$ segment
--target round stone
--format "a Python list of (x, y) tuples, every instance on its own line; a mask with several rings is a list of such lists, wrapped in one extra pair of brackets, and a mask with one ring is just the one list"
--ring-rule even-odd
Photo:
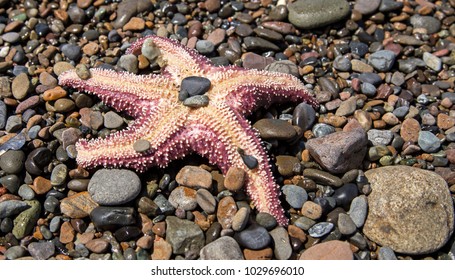
[(256, 224), (253, 224), (244, 230), (235, 234), (235, 238), (238, 242), (242, 246), (249, 249), (258, 250), (263, 249), (270, 245), (272, 239), (271, 237), (265, 228)]
[(197, 206), (196, 194), (196, 190), (190, 188), (184, 187), (179, 186), (172, 191), (169, 196), (169, 201), (172, 205), (174, 208), (178, 208), (182, 209), (186, 211), (190, 211), (194, 210)]
[(215, 213), (217, 203), (215, 198), (208, 190), (204, 189), (200, 188), (202, 189), (197, 190), (196, 196), (196, 200), (198, 204), (207, 214), (211, 214)]
[(383, 72), (385, 72), (390, 71), (395, 61), (396, 55), (394, 52), (387, 50), (382, 50), (375, 52), (369, 56), (368, 60), (369, 64), (373, 66), (376, 70)]
[(414, 29), (420, 29), (422, 28), (427, 30), (427, 34), (430, 34), (435, 33), (439, 31), (441, 27), (441, 23), (439, 19), (433, 16), (423, 16), (416, 14), (417, 15), (413, 15), (410, 19), (410, 22)]
[(124, 122), (122, 117), (120, 116), (116, 113), (112, 111), (108, 111), (104, 116), (104, 126), (107, 128), (112, 129), (116, 129), (122, 126)]
[(102, 205), (120, 205), (128, 202), (134, 199), (139, 193), (141, 189), (141, 182), (138, 176), (132, 171), (124, 169), (101, 169), (96, 172), (91, 179), (88, 186), (88, 190), (94, 201)]
[(19, 150), (15, 151), (16, 150), (10, 150), (0, 156), (0, 168), (5, 172), (10, 174), (14, 174), (18, 173), (23, 169), (23, 165), (25, 160), (25, 155), (23, 151)]
[(338, 56), (334, 59), (333, 66), (334, 68), (339, 71), (343, 72), (347, 72), (351, 70), (352, 65), (350, 60), (344, 56)]
[(369, 170), (364, 173), (371, 185), (372, 192), (368, 197), (369, 212), (363, 230), (364, 234), (373, 241), (383, 246), (388, 246), (396, 252), (408, 254), (422, 254), (434, 252), (444, 245), (452, 234), (454, 226), (454, 213), (453, 202), (446, 181), (436, 173), (408, 166), (388, 166)]
[(294, 110), (292, 120), (292, 124), (295, 125), (299, 126), (303, 131), (305, 131), (311, 128), (311, 127), (314, 123), (316, 119), (316, 113), (314, 109), (311, 105), (308, 104), (303, 102), (297, 105)]
[(440, 139), (432, 133), (429, 131), (420, 131), (419, 134), (418, 140), (418, 144), (422, 150), (428, 153), (431, 153), (436, 152), (440, 149), (441, 143)]
[(198, 108), (207, 106), (209, 103), (209, 99), (207, 95), (195, 95), (197, 96), (192, 96), (187, 98), (183, 101), (183, 105), (193, 108)]
[(274, 254), (277, 260), (286, 260), (290, 258), (292, 254), (292, 248), (290, 242), (289, 235), (286, 229), (282, 227), (278, 227), (269, 232), (271, 236), (274, 241)]
[(185, 78), (184, 78), (181, 83), (181, 87), (180, 91), (186, 93), (190, 96), (202, 95), (206, 93), (210, 88), (211, 87), (211, 83), (209, 79), (202, 77), (194, 76), (190, 76)]
[(151, 146), (149, 141), (144, 139), (140, 139), (136, 141), (135, 141), (133, 145), (133, 149), (137, 152), (142, 153), (140, 152), (144, 152), (150, 149)]
[(296, 134), (296, 130), (293, 127), (288, 121), (280, 119), (261, 119), (254, 124), (253, 127), (258, 130), (261, 137), (266, 140), (272, 139), (283, 140), (288, 140), (294, 138)]

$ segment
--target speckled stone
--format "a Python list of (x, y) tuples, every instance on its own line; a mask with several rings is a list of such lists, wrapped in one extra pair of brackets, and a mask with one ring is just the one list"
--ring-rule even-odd
[(200, 252), (200, 256), (202, 260), (244, 260), (242, 252), (238, 243), (231, 237), (227, 236), (223, 236), (212, 242), (203, 247)]
[(454, 211), (453, 204), (447, 184), (442, 177), (433, 172), (406, 166), (388, 166), (366, 171), (365, 175), (371, 184), (372, 191), (368, 198), (369, 211), (363, 230), (364, 234), (370, 239), (383, 246), (388, 246), (397, 252), (411, 254), (421, 254), (434, 252), (445, 244), (452, 233), (454, 228)]

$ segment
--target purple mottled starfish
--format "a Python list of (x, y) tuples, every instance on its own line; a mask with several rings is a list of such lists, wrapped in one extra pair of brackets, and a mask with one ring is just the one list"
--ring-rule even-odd
[[(279, 197), (279, 187), (274, 181), (270, 168), (267, 155), (262, 146), (258, 133), (250, 125), (245, 117), (261, 106), (268, 106), (275, 102), (294, 101), (304, 101), (316, 107), (318, 103), (308, 92), (298, 79), (287, 74), (245, 69), (237, 67), (216, 67), (205, 57), (173, 40), (150, 35), (139, 40), (128, 49), (127, 53), (140, 54), (143, 44), (149, 44), (158, 48), (160, 52), (160, 59), (164, 64), (161, 75), (136, 75), (129, 73), (98, 69), (90, 69), (91, 77), (86, 80), (80, 79), (74, 70), (68, 71), (60, 75), (59, 80), (60, 84), (95, 94), (107, 105), (119, 111), (124, 111), (136, 119), (127, 129), (111, 134), (104, 139), (82, 140), (77, 143), (77, 162), (84, 167), (106, 166), (115, 167), (123, 166), (141, 171), (152, 165), (163, 167), (173, 160), (195, 152), (209, 159), (211, 163), (217, 165), (225, 175), (233, 165), (246, 171), (246, 190), (258, 211), (272, 214), (281, 225), (287, 225), (288, 221), (280, 204)], [(183, 79), (191, 76), (201, 77), (210, 80), (210, 87), (204, 95), (209, 102), (198, 107), (191, 107), (184, 104), (179, 96)], [(136, 151), (133, 146), (138, 140), (147, 140), (151, 146), (145, 151)], [(245, 155), (257, 163), (254, 167), (245, 165)]]

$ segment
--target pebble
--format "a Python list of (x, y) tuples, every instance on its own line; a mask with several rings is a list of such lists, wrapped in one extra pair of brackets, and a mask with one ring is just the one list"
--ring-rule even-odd
[(212, 175), (207, 171), (199, 167), (193, 166), (185, 166), (180, 170), (176, 176), (176, 180), (178, 184), (188, 187), (197, 189), (200, 188), (209, 189), (212, 185)]
[(102, 254), (107, 252), (110, 246), (109, 242), (107, 240), (103, 239), (92, 239), (85, 244), (85, 247), (92, 252), (98, 254)]
[(337, 226), (341, 234), (346, 235), (350, 235), (356, 232), (357, 228), (355, 224), (350, 217), (350, 216), (344, 213), (340, 213), (338, 217), (338, 221)]
[(312, 226), (308, 231), (309, 235), (312, 237), (317, 238), (322, 237), (326, 235), (333, 229), (334, 225), (334, 224), (327, 222), (321, 222)]
[(172, 246), (162, 238), (157, 236), (156, 235), (153, 245), (153, 252), (151, 258), (153, 260), (168, 260), (171, 258), (172, 252)]
[(397, 258), (394, 251), (389, 247), (381, 247), (378, 252), (378, 260), (397, 260)]
[(431, 16), (412, 15), (414, 16), (410, 17), (410, 22), (414, 29), (422, 29), (420, 28), (426, 29), (428, 35), (429, 34), (436, 33), (440, 30), (441, 26), (441, 25), (440, 21), (436, 18), (432, 16)]
[(0, 129), (4, 129), (6, 124), (7, 110), (7, 108), (4, 102), (2, 101), (0, 101)]
[(240, 245), (248, 249), (254, 250), (258, 250), (263, 249), (270, 245), (272, 241), (272, 238), (268, 232), (265, 228), (256, 224), (252, 224), (244, 230), (236, 233), (234, 237)]
[(277, 61), (273, 62), (265, 67), (265, 71), (275, 72), (279, 73), (290, 74), (297, 77), (299, 76), (299, 71), (297, 65), (292, 62), (288, 60), (284, 60), (280, 61)]
[(127, 55), (122, 55), (118, 61), (117, 65), (128, 72), (136, 74), (138, 73), (138, 60), (136, 56), (132, 54), (125, 54)]
[(353, 10), (359, 11), (361, 14), (366, 15), (373, 13), (379, 8), (381, 1), (382, 0), (356, 0), (353, 8), (355, 9)]
[(284, 155), (281, 155), (276, 157), (276, 165), (280, 174), (281, 175), (287, 177), (294, 175), (294, 173), (300, 173), (301, 169), (301, 166), (299, 161), (296, 157)]
[[(445, 244), (453, 229), (453, 204), (445, 180), (434, 172), (407, 166), (388, 166), (366, 171), (365, 175), (371, 184), (372, 192), (368, 197), (369, 213), (363, 229), (364, 234), (371, 240), (383, 246), (388, 246), (396, 252), (412, 254), (421, 254), (433, 252)], [(441, 205), (435, 208), (431, 205)], [(406, 211), (406, 216), (401, 214)]]
[(282, 187), (282, 191), (285, 196), (286, 201), (291, 207), (299, 210), (308, 199), (308, 195), (306, 191), (301, 187), (294, 185), (285, 185)]
[(18, 190), (18, 195), (21, 197), (26, 200), (31, 200), (35, 198), (35, 193), (33, 189), (27, 185), (25, 184), (24, 184), (20, 186)]
[(322, 2), (315, 0), (299, 0), (288, 5), (288, 13), (289, 11), (288, 19), (293, 25), (299, 28), (306, 29), (318, 28), (338, 21), (342, 19), (348, 15), (350, 11), (349, 3), (344, 0), (331, 0)]
[(223, 229), (228, 229), (232, 227), (232, 221), (237, 211), (237, 207), (235, 202), (233, 198), (230, 196), (226, 196), (221, 199), (218, 204), (217, 211), (217, 219), (218, 221), (221, 225)]
[(367, 197), (363, 195), (354, 198), (351, 203), (349, 211), (349, 215), (351, 219), (357, 227), (357, 228), (361, 228), (363, 226), (368, 213), (368, 204)]
[(93, 200), (88, 192), (84, 191), (67, 197), (61, 200), (60, 207), (62, 213), (71, 218), (84, 218), (88, 216), (98, 204)]
[(343, 185), (343, 181), (338, 177), (327, 172), (320, 170), (311, 168), (307, 168), (303, 171), (303, 175), (309, 179), (313, 180), (317, 183), (330, 186), (339, 187)]
[(419, 132), (418, 143), (419, 147), (424, 151), (428, 153), (431, 153), (436, 152), (440, 149), (441, 143), (441, 142), (438, 137), (437, 137), (432, 133), (428, 131), (421, 131)]
[(217, 202), (213, 195), (207, 190), (205, 189), (198, 189), (196, 195), (196, 199), (197, 203), (207, 214), (211, 214), (215, 213), (217, 204)]
[(243, 186), (246, 178), (246, 172), (241, 168), (235, 166), (231, 166), (228, 170), (225, 176), (224, 183), (224, 187), (229, 190), (232, 191), (236, 191), (240, 190)]
[(39, 201), (35, 200), (25, 201), (30, 207), (19, 214), (13, 221), (14, 225), (12, 232), (15, 238), (19, 239), (23, 238), (31, 233), (39, 217), (41, 210), (41, 206)]
[(104, 126), (107, 128), (111, 129), (115, 129), (120, 128), (123, 124), (124, 123), (123, 118), (116, 113), (112, 111), (108, 111), (104, 116)]
[(392, 131), (388, 130), (370, 129), (367, 133), (368, 141), (370, 141), (373, 146), (384, 145), (386, 146), (390, 144), (394, 136)]
[(59, 203), (60, 203), (58, 199), (53, 196), (48, 196), (44, 202), (44, 209), (49, 212), (52, 213), (56, 212), (57, 208), (58, 210)]
[(209, 79), (202, 77), (195, 76), (191, 76), (184, 78), (181, 83), (180, 94), (183, 92), (187, 95), (191, 96), (202, 95), (206, 93), (210, 88), (211, 87), (211, 83)]
[(119, 205), (127, 203), (137, 197), (141, 189), (141, 182), (138, 176), (132, 171), (124, 169), (100, 169), (91, 177), (88, 187), (88, 191), (95, 202), (101, 205)]
[(368, 59), (369, 64), (373, 66), (377, 71), (384, 72), (390, 71), (392, 67), (394, 64), (396, 58), (396, 54), (394, 52), (387, 50), (381, 50), (371, 54)]
[(440, 58), (428, 52), (424, 52), (423, 55), (423, 60), (427, 66), (431, 69), (435, 71), (440, 71), (442, 68), (442, 62)]
[(71, 44), (66, 44), (61, 47), (61, 50), (66, 57), (70, 60), (74, 61), (78, 61), (80, 59), (81, 55), (81, 47), (77, 45)]
[(189, 188), (180, 186), (180, 187), (175, 188), (170, 194), (168, 199), (174, 208), (177, 208), (182, 209), (186, 211), (190, 211), (194, 210), (197, 206), (196, 194), (196, 190)]
[(204, 247), (205, 243), (205, 239), (204, 234), (200, 227), (193, 222), (186, 220), (182, 220), (176, 217), (172, 216), (168, 216), (166, 219), (166, 240), (172, 247), (172, 252), (175, 254), (184, 254), (190, 249), (199, 251)]
[(17, 246), (12, 246), (5, 251), (4, 256), (9, 260), (13, 260), (18, 259), (22, 257), (26, 254), (27, 250), (22, 246), (16, 245)]
[(244, 260), (244, 257), (238, 243), (236, 242), (234, 238), (227, 236), (223, 236), (212, 242), (206, 245), (202, 248), (200, 252), (200, 256), (202, 260)]
[(0, 219), (2, 219), (8, 217), (14, 216), (31, 207), (30, 206), (29, 204), (23, 201), (17, 200), (5, 200), (7, 201), (0, 202)]
[(348, 183), (339, 188), (335, 190), (333, 195), (332, 196), (336, 201), (337, 206), (339, 206), (345, 209), (345, 210), (349, 209), (349, 207), (352, 201), (358, 194), (358, 190), (357, 185), (352, 183)]
[(401, 126), (400, 132), (400, 136), (402, 137), (404, 141), (408, 141), (417, 142), (420, 130), (420, 125), (418, 121), (412, 118), (409, 118), (404, 120)]
[(92, 221), (96, 228), (100, 230), (105, 229), (110, 229), (118, 227), (123, 226), (131, 225), (135, 223), (136, 219), (135, 220), (134, 208), (130, 207), (114, 207), (100, 206), (94, 208), (90, 213), (90, 217)]
[(258, 212), (256, 216), (256, 221), (258, 224), (259, 225), (267, 229), (268, 230), (270, 230), (276, 227), (277, 226), (277, 222), (275, 218), (275, 217), (268, 213), (264, 212)]
[(25, 155), (23, 151), (19, 150), (15, 151), (16, 150), (10, 150), (1, 155), (0, 158), (0, 168), (5, 172), (9, 174), (16, 174), (21, 172), (23, 168), (23, 165), (25, 161)]
[(313, 125), (316, 119), (316, 113), (313, 107), (310, 105), (306, 103), (299, 103), (295, 108), (293, 112), (292, 122), (292, 126), (293, 125), (299, 126), (303, 131), (310, 129)]
[(296, 131), (291, 124), (287, 121), (280, 119), (262, 119), (254, 123), (253, 127), (258, 130), (261, 137), (265, 140), (275, 139), (278, 140), (286, 140), (294, 138), (296, 135)]
[(347, 72), (351, 70), (352, 66), (351, 62), (347, 57), (343, 56), (338, 56), (334, 59), (333, 63), (333, 67), (337, 70), (341, 72)]
[(55, 251), (55, 247), (53, 243), (51, 242), (31, 242), (27, 247), (27, 249), (31, 256), (36, 260), (45, 260), (49, 258), (54, 255)]
[(353, 169), (357, 168), (362, 161), (366, 153), (367, 138), (363, 130), (356, 130), (348, 132), (343, 131), (341, 132), (337, 132), (321, 137), (308, 140), (306, 147), (309, 151), (311, 155), (323, 168), (332, 173), (343, 173)]
[(318, 123), (314, 125), (312, 131), (316, 138), (319, 138), (330, 134), (335, 132), (336, 131), (334, 127), (330, 125), (322, 123)]
[(198, 40), (196, 44), (196, 49), (202, 54), (208, 54), (212, 53), (215, 49), (215, 46), (211, 41), (207, 40)]
[(149, 141), (144, 139), (140, 139), (136, 141), (135, 141), (133, 145), (133, 149), (137, 152), (141, 153), (146, 151), (150, 149), (151, 145)]
[(197, 96), (192, 96), (187, 98), (183, 101), (183, 105), (193, 108), (198, 108), (207, 106), (209, 103), (209, 99), (207, 95), (195, 95)]
[(243, 230), (246, 226), (248, 222), (248, 218), (250, 213), (250, 210), (249, 209), (245, 207), (241, 207), (235, 214), (232, 219), (232, 229), (235, 231), (239, 231)]
[(351, 260), (355, 258), (351, 250), (350, 246), (348, 242), (335, 240), (324, 242), (310, 247), (301, 254), (299, 259), (302, 260)]
[(270, 236), (271, 235), (274, 241), (274, 254), (277, 260), (286, 260), (290, 258), (292, 254), (292, 249), (288, 233), (285, 228), (281, 227), (278, 227), (270, 231)]
[(11, 89), (13, 95), (16, 99), (20, 100), (24, 99), (31, 90), (31, 84), (29, 80), (28, 75), (25, 73), (21, 73), (13, 79)]

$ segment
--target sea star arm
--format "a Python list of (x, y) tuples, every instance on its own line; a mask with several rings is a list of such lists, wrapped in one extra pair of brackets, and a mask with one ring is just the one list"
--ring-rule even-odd
[(168, 98), (177, 100), (177, 98), (172, 90), (172, 83), (166, 76), (150, 75), (145, 75), (141, 76), (125, 72), (116, 72), (112, 70), (108, 70), (95, 68), (90, 70), (91, 77), (87, 80), (83, 80), (76, 74), (75, 70), (70, 70), (63, 73), (59, 76), (59, 84), (65, 86), (69, 86), (87, 92), (96, 94), (106, 105), (110, 106), (119, 111), (124, 111), (135, 118), (138, 111), (135, 103), (140, 100), (156, 100), (160, 98)]
[(248, 115), (260, 107), (267, 107), (274, 103), (291, 102), (305, 102), (315, 107), (318, 107), (318, 102), (298, 78), (288, 74), (251, 69), (247, 70), (235, 67), (229, 67), (225, 69), (219, 67), (215, 68), (210, 77), (216, 86), (212, 90), (212, 94), (217, 101), (227, 103), (232, 109), (237, 111), (244, 115)]
[(140, 39), (133, 43), (126, 52), (128, 54), (132, 53), (137, 55), (141, 53), (141, 49), (144, 43), (149, 43), (150, 39), (154, 43), (157, 48), (159, 48), (161, 59), (164, 63), (163, 70), (162, 72), (170, 75), (177, 81), (181, 81), (184, 77), (191, 76), (200, 76), (210, 70), (212, 64), (209, 59), (195, 51), (184, 46), (177, 41), (153, 35), (151, 35)]
[[(155, 152), (160, 150), (161, 146), (177, 135), (182, 128), (184, 124), (186, 112), (185, 108), (173, 108), (168, 104), (163, 104), (167, 101), (161, 101), (161, 104), (157, 102), (148, 103), (144, 102), (135, 104), (142, 108), (140, 117), (135, 120), (133, 124), (126, 129), (109, 135), (105, 138), (99, 138), (91, 140), (81, 140), (76, 143), (77, 154), (77, 161), (81, 166), (89, 168), (101, 165), (105, 166), (116, 167), (123, 166), (133, 168), (139, 171), (143, 171), (148, 167), (152, 165), (157, 165), (155, 156)], [(134, 143), (139, 140), (147, 140), (150, 144), (150, 148), (142, 152), (137, 152), (134, 148)]]

